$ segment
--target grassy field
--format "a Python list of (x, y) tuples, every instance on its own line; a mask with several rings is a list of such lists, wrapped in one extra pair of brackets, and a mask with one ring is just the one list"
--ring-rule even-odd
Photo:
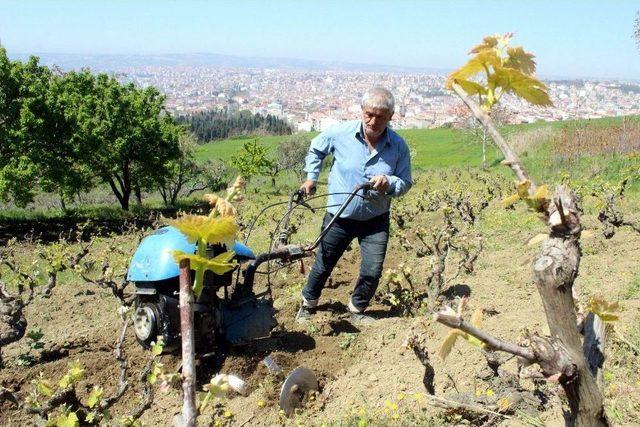
[[(627, 163), (627, 156), (607, 153), (596, 156), (578, 155), (576, 159), (569, 161), (554, 154), (551, 139), (563, 129), (571, 130), (580, 127), (620, 127), (624, 124), (640, 126), (640, 117), (612, 118), (555, 122), (541, 122), (530, 124), (503, 126), (500, 131), (510, 143), (514, 146), (526, 168), (534, 179), (547, 183), (554, 183), (567, 176), (572, 178), (600, 176), (609, 181), (619, 180), (621, 170)], [(472, 139), (469, 133), (463, 130), (451, 128), (437, 128), (433, 129), (421, 129), (399, 130), (398, 133), (407, 141), (412, 151), (412, 166), (415, 171), (419, 171), (453, 167), (477, 167), (481, 165), (482, 153), (482, 145)], [(197, 160), (216, 159), (227, 161), (241, 148), (243, 144), (256, 138), (273, 152), (285, 136), (259, 136), (223, 140), (202, 145), (197, 152)], [(509, 174), (508, 169), (499, 166), (503, 155), (490, 142), (487, 146), (487, 161), (490, 167)]]
[[(537, 182), (554, 184), (564, 179), (588, 179), (600, 177), (611, 183), (620, 179), (621, 172), (629, 163), (628, 156), (615, 154), (579, 155), (570, 161), (554, 153), (552, 138), (564, 129), (570, 130), (587, 126), (597, 128), (619, 128), (624, 125), (640, 128), (640, 117), (606, 118), (606, 119), (557, 122), (541, 122), (532, 124), (505, 126), (501, 128), (502, 135), (514, 146), (526, 168)], [(453, 167), (480, 167), (482, 147), (467, 131), (450, 128), (426, 129), (399, 130), (399, 134), (403, 136), (411, 147), (413, 168), (415, 172)], [(26, 209), (15, 209), (6, 205), (0, 211), (0, 221), (17, 220), (35, 220), (65, 216), (108, 218), (126, 217), (130, 214), (122, 214), (108, 187), (97, 187), (90, 193), (83, 196), (83, 200), (73, 204), (67, 213), (63, 212), (58, 207), (57, 196), (45, 194), (38, 195), (37, 201)], [(274, 153), (284, 136), (246, 136), (208, 143), (199, 147), (196, 153), (197, 160), (218, 159), (228, 163), (232, 156), (238, 152), (246, 142), (257, 139)], [(271, 185), (268, 178), (254, 177), (250, 185), (255, 191), (263, 191), (273, 194), (286, 194), (297, 185), (297, 179), (292, 172), (278, 176), (275, 189)], [(499, 165), (502, 157), (493, 144), (489, 143), (487, 147), (487, 159), (490, 169), (510, 177), (510, 170)], [(141, 211), (146, 209), (157, 210), (161, 208), (162, 202), (157, 192), (146, 195)], [(631, 191), (640, 191), (640, 186), (636, 183), (631, 187)], [(181, 206), (192, 203), (184, 200)], [(318, 133), (310, 133), (311, 138)]]

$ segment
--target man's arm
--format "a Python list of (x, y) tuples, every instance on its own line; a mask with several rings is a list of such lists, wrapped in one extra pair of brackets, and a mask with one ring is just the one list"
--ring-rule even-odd
[(411, 161), (408, 146), (403, 142), (400, 149), (401, 150), (399, 159), (394, 175), (387, 175), (387, 179), (389, 183), (388, 187), (387, 194), (393, 197), (398, 197), (403, 195), (410, 189), (413, 184), (411, 169)]
[(299, 188), (309, 195), (315, 193), (315, 186), (321, 170), (323, 159), (332, 151), (331, 138), (326, 135), (326, 133), (321, 133), (312, 140), (305, 161), (305, 166), (303, 170), (307, 173), (307, 179)]

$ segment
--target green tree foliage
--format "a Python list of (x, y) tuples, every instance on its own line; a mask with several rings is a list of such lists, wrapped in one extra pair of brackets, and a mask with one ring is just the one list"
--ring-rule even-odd
[(296, 134), (284, 139), (278, 147), (275, 163), (277, 163), (281, 170), (291, 170), (297, 173), (301, 179), (306, 156), (312, 139), (307, 134)]
[(287, 135), (292, 133), (292, 130), (288, 123), (271, 115), (263, 116), (259, 114), (252, 114), (250, 111), (244, 110), (239, 112), (217, 111), (205, 111), (178, 118), (178, 122), (186, 124), (192, 133), (196, 135), (200, 141), (207, 142), (212, 140), (223, 139), (233, 136), (251, 134), (274, 135)]
[(64, 77), (68, 84), (66, 109), (73, 118), (77, 127), (71, 142), (74, 150), (81, 161), (85, 162), (94, 172), (99, 180), (109, 185), (124, 210), (128, 210), (130, 197), (135, 185), (141, 189), (151, 188), (164, 180), (166, 162), (179, 156), (178, 138), (179, 129), (163, 109), (164, 98), (155, 88), (137, 89), (132, 85), (122, 85), (114, 78), (103, 74), (96, 76), (87, 71), (69, 73)]
[(166, 167), (169, 161), (179, 157), (178, 136), (182, 130), (164, 110), (164, 98), (155, 88), (139, 89), (131, 85), (122, 85), (115, 78), (102, 74), (96, 76), (86, 71), (63, 74), (39, 65), (35, 57), (24, 63), (9, 60), (5, 50), (0, 47), (0, 199), (23, 206), (32, 201), (36, 191), (54, 192), (59, 194), (63, 200), (92, 187), (97, 181), (108, 184), (124, 209), (128, 209), (131, 192), (154, 189), (167, 179)]
[(66, 108), (66, 97), (69, 85), (64, 76), (58, 73), (51, 73), (47, 71), (47, 81), (41, 79), (37, 81), (37, 95), (24, 102), (22, 108), (22, 117), (23, 133), (21, 137), (25, 148), (25, 152), (37, 166), (37, 182), (39, 190), (60, 195), (60, 200), (64, 208), (66, 200), (72, 199), (78, 193), (88, 190), (94, 186), (94, 175), (89, 165), (77, 157), (78, 150), (71, 143), (77, 130), (77, 124)]
[(25, 130), (23, 126), (23, 117), (29, 118), (33, 116), (30, 106), (39, 95), (50, 76), (47, 68), (39, 66), (37, 61), (34, 57), (25, 64), (10, 61), (4, 48), (0, 47), (0, 197), (5, 201), (13, 199), (18, 205), (25, 205), (34, 198), (34, 181), (38, 172), (36, 163), (30, 158), (30, 154), (25, 142)]
[(203, 163), (195, 162), (194, 155), (197, 145), (197, 139), (191, 134), (183, 130), (179, 138), (179, 156), (167, 162), (166, 167), (166, 174), (163, 180), (158, 182), (158, 189), (166, 206), (174, 206), (179, 195), (189, 196), (195, 192), (202, 190), (217, 191), (225, 188), (232, 178), (231, 173), (223, 161), (215, 160), (208, 160)]
[(232, 157), (231, 162), (239, 172), (241, 176), (248, 180), (257, 175), (271, 176), (271, 171), (274, 166), (274, 161), (268, 157), (268, 149), (259, 143), (257, 139), (255, 139), (244, 144), (242, 148), (237, 155)]

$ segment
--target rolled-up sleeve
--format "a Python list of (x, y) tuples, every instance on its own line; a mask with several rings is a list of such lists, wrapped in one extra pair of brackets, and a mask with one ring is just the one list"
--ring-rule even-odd
[(320, 173), (323, 159), (330, 153), (332, 152), (332, 138), (325, 133), (321, 133), (312, 140), (306, 157), (304, 170), (307, 174), (307, 179), (310, 180), (317, 181)]
[(387, 178), (389, 182), (389, 189), (386, 193), (393, 197), (398, 197), (403, 195), (410, 189), (413, 184), (411, 169), (411, 164), (410, 153), (406, 143), (403, 142), (399, 149), (399, 158), (393, 175), (388, 175)]

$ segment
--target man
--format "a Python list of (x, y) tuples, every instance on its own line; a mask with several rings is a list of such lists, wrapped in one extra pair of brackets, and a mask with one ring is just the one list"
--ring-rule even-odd
[(302, 291), (302, 305), (295, 319), (300, 322), (308, 320), (315, 311), (323, 288), (335, 265), (353, 239), (358, 238), (361, 254), (360, 273), (348, 304), (352, 322), (361, 325), (373, 323), (375, 319), (363, 314), (378, 287), (389, 236), (389, 211), (392, 197), (401, 196), (411, 188), (412, 182), (409, 150), (404, 140), (388, 126), (394, 112), (394, 97), (388, 90), (380, 87), (374, 87), (365, 93), (362, 99), (362, 119), (338, 125), (318, 135), (311, 143), (306, 159), (305, 171), (308, 177), (300, 188), (308, 195), (314, 194), (323, 159), (330, 153), (335, 159), (329, 175), (328, 198), (328, 207), (323, 223), (323, 228), (329, 223), (339, 206), (356, 186), (369, 181), (373, 188), (367, 200), (359, 197), (354, 198), (337, 220), (321, 242), (306, 285)]

